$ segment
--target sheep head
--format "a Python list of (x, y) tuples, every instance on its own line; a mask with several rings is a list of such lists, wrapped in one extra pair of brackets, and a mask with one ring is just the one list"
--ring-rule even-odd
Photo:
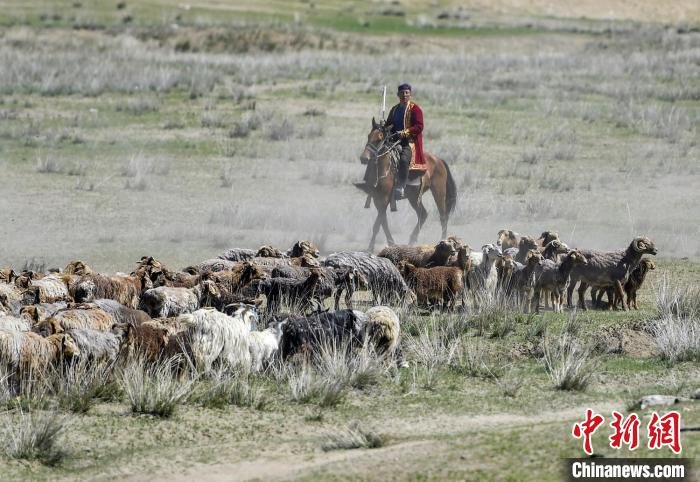
[(456, 248), (451, 240), (442, 240), (434, 246), (436, 256), (446, 259), (456, 254)]
[(531, 237), (527, 236), (523, 236), (520, 240), (519, 245), (519, 250), (521, 251), (528, 250), (532, 250), (537, 248), (537, 242)]
[(496, 246), (490, 243), (482, 246), (482, 252), (485, 258), (493, 259), (494, 260), (498, 258), (502, 253), (500, 249)]
[(552, 249), (554, 253), (559, 254), (564, 254), (569, 252), (569, 247), (558, 239), (554, 239), (546, 244), (546, 248)]
[(555, 231), (552, 231), (548, 230), (541, 233), (539, 240), (541, 240), (542, 246), (547, 246), (547, 245), (555, 240), (559, 240), (559, 233)]
[(451, 244), (454, 248), (455, 250), (459, 250), (459, 248), (465, 245), (465, 244), (462, 239), (456, 236), (452, 235), (447, 238), (446, 241)]
[(287, 255), (290, 257), (302, 257), (305, 253), (309, 253), (314, 257), (319, 257), (319, 252), (315, 245), (309, 241), (303, 240), (297, 242), (288, 250)]
[(585, 265), (589, 264), (586, 258), (580, 251), (576, 250), (571, 250), (568, 254), (569, 259), (575, 264)]
[(283, 253), (279, 250), (269, 245), (265, 245), (260, 247), (255, 255), (257, 257), (262, 257), (283, 258)]
[(651, 259), (645, 258), (641, 260), (640, 265), (641, 267), (642, 265), (642, 269), (649, 270), (654, 270), (655, 268), (655, 264)]
[(502, 255), (497, 258), (495, 265), (497, 270), (503, 273), (511, 273), (514, 269), (516, 267), (516, 263), (513, 257), (509, 255)]
[(9, 284), (10, 283), (17, 277), (13, 269), (9, 267), (1, 269), (0, 270), (0, 282), (8, 283)]
[(257, 324), (259, 321), (258, 302), (256, 299), (253, 304), (245, 303), (236, 303), (225, 306), (225, 312), (230, 314), (231, 317), (241, 319), (245, 325), (247, 325), (250, 331), (257, 330)]
[(63, 273), (83, 276), (84, 275), (92, 274), (92, 269), (87, 265), (83, 262), (79, 260), (75, 260), (68, 263), (64, 269)]
[(518, 243), (519, 234), (511, 230), (501, 229), (503, 230), (498, 231), (497, 238), (497, 245), (503, 249), (507, 249), (511, 247), (517, 247)]
[(316, 257), (309, 253), (305, 253), (300, 259), (300, 266), (303, 267), (319, 267), (320, 263)]
[(537, 265), (542, 263), (543, 257), (539, 251), (535, 249), (530, 249), (527, 253), (525, 260), (526, 264), (531, 265)]
[(638, 253), (656, 255), (657, 251), (655, 247), (653, 242), (647, 237), (636, 237), (631, 244), (632, 249)]

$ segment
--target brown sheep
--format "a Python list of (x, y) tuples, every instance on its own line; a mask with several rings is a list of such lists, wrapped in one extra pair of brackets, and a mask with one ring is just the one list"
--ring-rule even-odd
[(71, 308), (58, 311), (48, 318), (35, 324), (33, 330), (45, 336), (47, 336), (58, 333), (62, 333), (71, 328), (84, 328), (102, 331), (109, 331), (114, 323), (114, 320), (110, 314), (92, 304), (85, 304), (83, 305), (75, 305)]
[(254, 257), (262, 257), (283, 258), (284, 254), (278, 249), (268, 245), (265, 245), (260, 247)]
[(20, 375), (34, 373), (41, 373), (50, 366), (58, 362), (63, 358), (70, 359), (80, 355), (80, 351), (72, 338), (64, 334), (56, 334), (45, 338), (34, 332), (25, 332), (15, 331), (13, 332), (0, 332), (0, 358), (10, 366), (11, 370), (16, 372)]
[(151, 320), (136, 326), (128, 324), (116, 325), (112, 326), (112, 333), (124, 340), (121, 351), (122, 356), (127, 357), (142, 357), (148, 362), (154, 363), (159, 361), (168, 351), (168, 347), (172, 334), (170, 329), (164, 324), (157, 320)]
[(81, 276), (92, 274), (93, 270), (86, 264), (79, 260), (69, 262), (62, 272), (65, 274), (69, 274)]
[(501, 229), (497, 234), (497, 241), (496, 245), (503, 251), (510, 248), (517, 248), (519, 244), (520, 238), (519, 234), (511, 230)]
[(223, 271), (211, 273), (203, 276), (203, 278), (212, 280), (215, 284), (219, 292), (219, 297), (215, 301), (213, 306), (221, 311), (227, 305), (241, 300), (243, 290), (254, 280), (264, 279), (268, 276), (262, 268), (249, 262), (242, 262), (233, 271)]
[(442, 240), (434, 246), (423, 245), (419, 246), (398, 245), (386, 247), (377, 255), (388, 259), (397, 266), (404, 261), (416, 267), (426, 268), (436, 266), (446, 266), (452, 256), (456, 254), (456, 249), (454, 239), (448, 240)]
[[(655, 264), (651, 259), (645, 258), (641, 260), (639, 265), (631, 272), (627, 281), (624, 286), (624, 289), (629, 307), (638, 310), (637, 301), (637, 292), (643, 283), (648, 272), (655, 269)], [(614, 303), (617, 307), (621, 302), (620, 297), (615, 297)]]
[(4, 268), (0, 269), (0, 283), (8, 283), (6, 284), (12, 283), (17, 276), (13, 269), (9, 267)]
[(294, 258), (302, 257), (306, 254), (310, 254), (312, 257), (317, 258), (319, 257), (319, 251), (315, 245), (311, 241), (299, 240), (285, 253), (287, 257)]
[(399, 270), (404, 278), (408, 286), (415, 292), (419, 305), (426, 306), (429, 302), (442, 301), (442, 307), (443, 311), (447, 309), (453, 311), (455, 308), (457, 295), (461, 296), (463, 305), (465, 305), (464, 292), (463, 272), (459, 267), (437, 266), (429, 268), (425, 268), (417, 267), (410, 263), (403, 261), (399, 265)]
[(99, 298), (112, 299), (130, 308), (137, 308), (141, 294), (147, 289), (152, 288), (152, 283), (147, 271), (143, 269), (139, 269), (130, 275), (116, 274), (118, 275), (107, 276), (99, 274), (94, 274), (82, 276), (74, 285), (74, 298), (76, 302), (88, 302)]
[(555, 240), (560, 241), (559, 234), (558, 232), (548, 230), (543, 232), (540, 236), (537, 241), (541, 242), (540, 246), (543, 248)]

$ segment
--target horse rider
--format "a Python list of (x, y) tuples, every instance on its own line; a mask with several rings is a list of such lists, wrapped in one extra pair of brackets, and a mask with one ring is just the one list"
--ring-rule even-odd
[(416, 167), (420, 169), (424, 164), (422, 136), (423, 126), (423, 114), (421, 108), (411, 100), (412, 89), (410, 84), (404, 83), (398, 86), (397, 96), (400, 102), (393, 106), (389, 112), (387, 120), (392, 126), (392, 134), (397, 133), (401, 140), (400, 144), (401, 150), (398, 167), (397, 184), (394, 189), (394, 198), (398, 200), (405, 198), (404, 190), (408, 179), (409, 167), (413, 158)]

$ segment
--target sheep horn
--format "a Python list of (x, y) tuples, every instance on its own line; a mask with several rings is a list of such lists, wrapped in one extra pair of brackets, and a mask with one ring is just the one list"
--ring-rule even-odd
[(634, 239), (633, 244), (633, 249), (638, 252), (640, 252), (644, 249), (646, 245), (645, 241), (643, 237), (639, 237)]

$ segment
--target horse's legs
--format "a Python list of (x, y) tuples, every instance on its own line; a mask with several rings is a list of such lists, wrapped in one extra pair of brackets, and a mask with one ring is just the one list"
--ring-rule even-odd
[[(380, 226), (382, 225), (382, 212), (378, 207), (378, 213), (373, 226), (371, 239), (370, 240), (368, 250), (371, 253), (373, 253), (377, 234), (378, 234)], [(386, 212), (384, 207), (384, 217), (386, 217)]]
[(386, 205), (383, 210), (380, 214), (382, 218), (381, 224), (385, 235), (387, 240), (388, 245), (395, 245), (395, 242), (389, 228), (387, 215), (386, 212)]
[(449, 218), (449, 214), (447, 211), (446, 195), (447, 196), (446, 178), (443, 183), (439, 183), (437, 178), (432, 178), (430, 188), (438, 210), (442, 229), (442, 239), (447, 238), (447, 227)]
[(416, 197), (409, 196), (408, 200), (413, 208), (417, 215), (418, 219), (417, 223), (411, 234), (409, 244), (412, 244), (416, 242), (420, 231), (427, 218), (428, 214), (426, 210), (421, 201), (422, 196), (423, 192), (422, 183), (421, 186), (417, 192)]

